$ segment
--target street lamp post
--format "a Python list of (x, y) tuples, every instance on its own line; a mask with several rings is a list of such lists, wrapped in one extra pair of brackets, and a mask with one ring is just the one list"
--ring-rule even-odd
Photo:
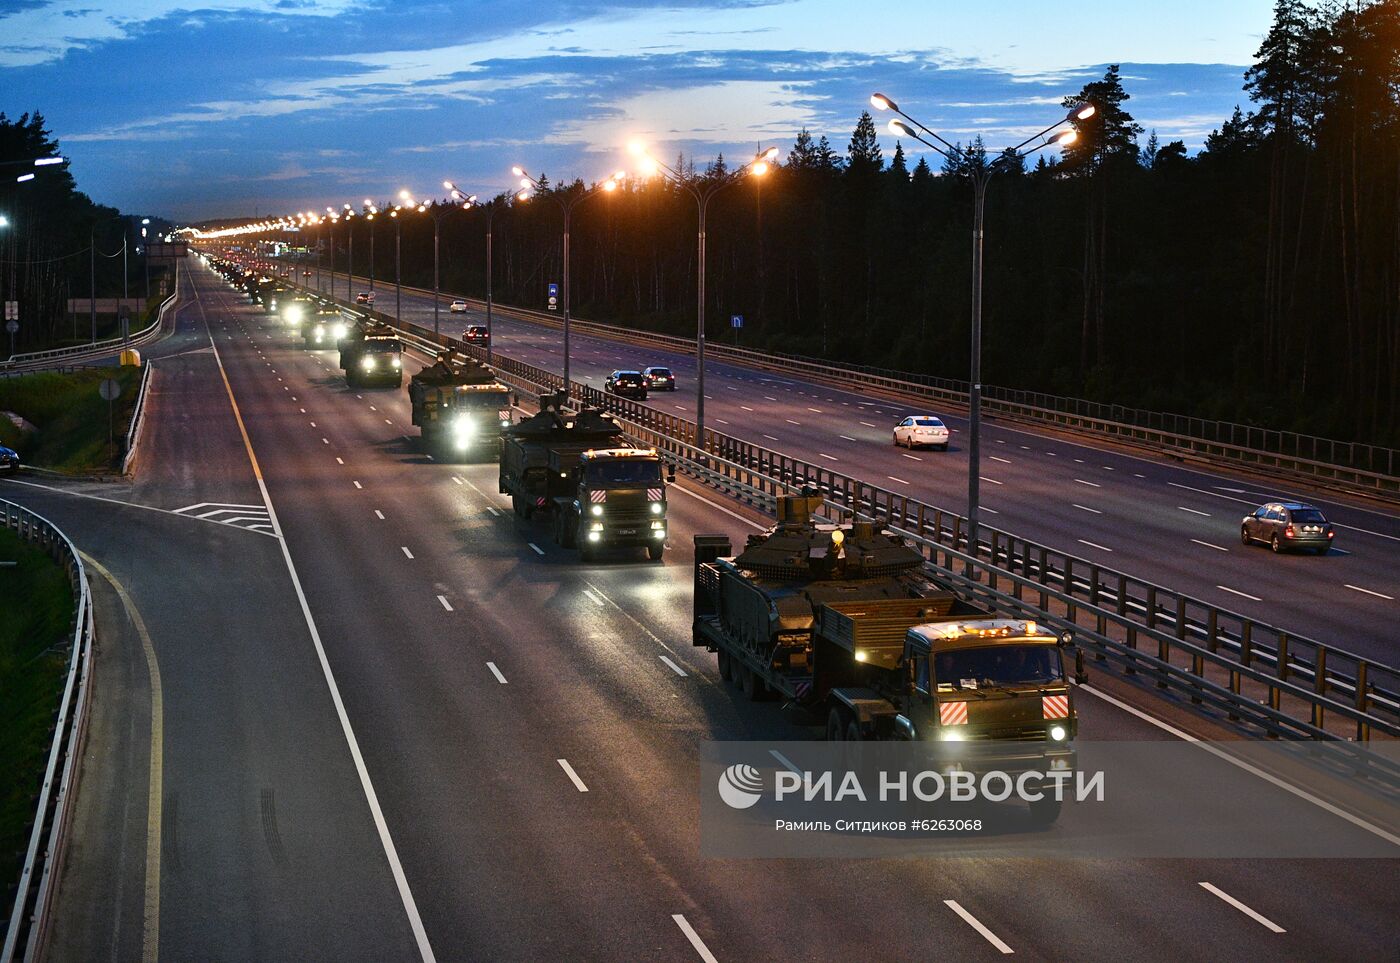
[[(600, 192), (609, 193), (615, 191), (626, 175), (625, 171), (619, 170), (605, 180), (579, 192), (551, 189), (546, 193), (560, 204), (563, 217), (562, 254), (563, 264), (562, 268), (563, 346), (563, 388), (566, 398), (571, 394), (571, 220), (574, 207), (585, 199)], [(543, 192), (539, 181), (518, 165), (512, 168), (512, 173), (521, 179), (522, 199), (528, 196), (527, 191)]]
[(767, 173), (779, 150), (775, 146), (762, 152), (742, 167), (718, 177), (687, 177), (650, 155), (643, 145), (635, 143), (629, 146), (632, 153), (640, 157), (648, 173), (660, 171), (671, 181), (689, 192), (696, 199), (698, 215), (697, 248), (697, 331), (696, 338), (697, 374), (696, 429), (694, 444), (704, 451), (705, 445), (704, 413), (705, 343), (707, 210), (711, 199), (723, 189), (741, 180), (746, 174), (759, 177)]
[[(497, 197), (482, 206), (487, 210), (486, 251), (486, 292), (487, 364), (493, 361), (493, 226), (494, 216), (502, 201), (502, 197)], [(451, 182), (445, 182), (445, 186), (451, 191), (454, 198), (469, 204), (477, 204), (477, 195), (466, 195)], [(529, 193), (523, 190), (516, 195), (517, 200), (523, 202), (529, 198)]]
[(395, 230), (395, 282), (396, 292), (395, 317), (402, 319), (401, 300), (401, 230), (402, 222), (399, 218), (401, 207), (396, 205), (389, 213), (389, 217), (394, 220)]
[(368, 223), (367, 228), (370, 246), (369, 289), (372, 294), (375, 290), (375, 245), (374, 218), (379, 213), (378, 209), (368, 197), (364, 202), (364, 213)]
[(892, 133), (917, 141), (947, 159), (960, 163), (972, 177), (974, 189), (974, 212), (972, 236), (972, 306), (969, 391), (967, 551), (975, 556), (978, 550), (980, 478), (980, 415), (984, 214), (986, 192), (989, 179), (1011, 160), (1027, 156), (1049, 146), (1062, 146), (1075, 141), (1078, 132), (1072, 127), (1056, 131), (1064, 125), (1089, 119), (1096, 113), (1096, 106), (1088, 101), (1077, 106), (1066, 115), (1037, 134), (1002, 152), (989, 163), (979, 162), (901, 110), (894, 101), (882, 94), (874, 93), (869, 100), (876, 109), (900, 115), (889, 122)]

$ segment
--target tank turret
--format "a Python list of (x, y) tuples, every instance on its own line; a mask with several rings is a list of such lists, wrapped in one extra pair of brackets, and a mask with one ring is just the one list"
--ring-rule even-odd
[(878, 530), (871, 522), (857, 522), (845, 527), (816, 524), (812, 515), (823, 503), (822, 497), (805, 493), (778, 497), (777, 525), (767, 533), (749, 536), (745, 550), (732, 560), (735, 567), (752, 574), (755, 578), (783, 582), (879, 579), (919, 569), (924, 560), (921, 554), (904, 544), (900, 537)]

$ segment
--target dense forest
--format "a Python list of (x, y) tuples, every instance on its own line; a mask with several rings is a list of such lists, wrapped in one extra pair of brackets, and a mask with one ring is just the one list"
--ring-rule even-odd
[[(1400, 0), (1310, 6), (1300, 0), (1277, 0), (1274, 20), (1242, 82), (1248, 102), (1223, 121), (1195, 157), (1179, 142), (1163, 143), (1133, 120), (1131, 97), (1115, 67), (1070, 99), (1091, 99), (1100, 108), (1061, 156), (1008, 164), (989, 184), (986, 230), (984, 382), (1392, 445), (1400, 440)], [(974, 141), (955, 162), (911, 164), (901, 144), (884, 156), (870, 115), (861, 115), (844, 151), (805, 131), (767, 177), (743, 179), (716, 196), (709, 213), (706, 336), (731, 341), (730, 314), (745, 315), (745, 345), (958, 378), (968, 371), (973, 165), (987, 164), (989, 151)], [(687, 335), (695, 330), (696, 204), (691, 194), (658, 177), (581, 201), (573, 217), (573, 308), (578, 316)], [(541, 307), (547, 282), (560, 280), (560, 207), (539, 194), (525, 203), (504, 196), (495, 218), (495, 291), (499, 300)], [(484, 294), (486, 212), (477, 208), (442, 219), (442, 288)], [(431, 284), (432, 224), (426, 215), (403, 224), (405, 283)], [(728, 176), (731, 162), (721, 157), (702, 169), (682, 158), (677, 169), (701, 180)], [(381, 219), (376, 274), (392, 279), (393, 247)], [(370, 224), (357, 218), (357, 259), (363, 267)], [(577, 183), (546, 190), (584, 191)]]
[[(60, 147), (46, 128), (42, 114), (23, 114), (15, 121), (0, 112), (0, 174), (0, 213), (9, 224), (0, 228), (0, 299), (19, 301), (21, 324), (16, 343), (19, 352), (90, 338), (90, 325), (67, 316), (66, 307), (69, 298), (88, 298), (95, 273), (97, 297), (108, 298), (122, 295), (123, 231), (133, 238), (139, 231), (132, 219), (114, 209), (97, 204), (78, 190), (66, 164), (37, 168), (33, 180), (18, 183), (15, 176), (32, 169), (18, 162), (60, 155)], [(143, 291), (143, 265), (136, 253), (134, 238), (126, 262), (132, 297)], [(96, 258), (89, 256), (95, 245)], [(8, 349), (9, 339), (0, 341)]]

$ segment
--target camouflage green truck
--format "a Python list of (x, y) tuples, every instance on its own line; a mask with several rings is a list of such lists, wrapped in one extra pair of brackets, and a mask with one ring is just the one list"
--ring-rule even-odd
[(510, 387), (500, 382), (490, 368), (472, 359), (455, 359), (450, 351), (441, 351), (434, 364), (411, 376), (408, 387), (413, 424), (419, 428), (423, 444), (430, 449), (448, 455), (462, 456), (486, 452), (497, 455), (504, 431), (512, 425), (514, 396)]
[[(865, 522), (842, 527), (816, 523), (813, 516), (823, 503), (819, 496), (784, 496), (778, 500), (778, 524), (765, 534), (750, 536), (743, 551), (734, 556), (727, 535), (696, 535), (693, 643), (717, 653), (719, 673), (754, 701), (775, 695), (824, 719), (830, 740), (924, 740), (967, 744), (978, 765), (1016, 771), (1074, 770), (1077, 716), (1062, 656), (1064, 639), (1030, 621), (1000, 618), (960, 599), (925, 573), (923, 557), (896, 536)], [(1058, 817), (1061, 804), (1048, 796), (1030, 807), (1036, 820), (1047, 825)]]

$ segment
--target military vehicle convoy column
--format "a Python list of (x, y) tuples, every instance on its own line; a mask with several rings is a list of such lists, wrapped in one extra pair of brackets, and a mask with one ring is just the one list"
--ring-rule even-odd
[[(834, 740), (891, 739), (969, 743), (969, 767), (988, 764), (1013, 772), (1074, 770), (1077, 717), (1062, 660), (1061, 638), (1028, 621), (999, 618), (959, 599), (924, 573), (924, 558), (897, 537), (864, 522), (844, 527), (817, 524), (812, 516), (822, 505), (821, 497), (785, 496), (778, 501), (778, 524), (765, 535), (751, 535), (743, 551), (732, 557), (728, 536), (696, 535), (693, 643), (717, 652), (719, 673), (755, 701), (774, 693), (826, 719), (827, 738)], [(1031, 807), (1035, 819), (1046, 824), (1058, 817), (1060, 802), (1047, 796)]]
[(542, 411), (505, 430), (501, 454), (499, 490), (511, 496), (516, 515), (528, 519), (538, 511), (551, 515), (553, 537), (562, 548), (579, 548), (582, 559), (590, 560), (598, 550), (610, 547), (644, 546), (653, 561), (663, 558), (666, 536), (666, 484), (674, 475), (663, 471), (661, 458), (655, 450), (627, 447), (621, 428), (611, 417), (597, 409), (585, 409), (573, 415), (563, 412), (564, 396), (542, 397)]
[(502, 433), (513, 424), (513, 393), (510, 387), (497, 380), (494, 371), (473, 359), (455, 360), (450, 350), (440, 352), (435, 363), (412, 376), (408, 388), (412, 411), (412, 423), (419, 428), (423, 444), (432, 449), (458, 455), (488, 451), (494, 456), (499, 449)]

